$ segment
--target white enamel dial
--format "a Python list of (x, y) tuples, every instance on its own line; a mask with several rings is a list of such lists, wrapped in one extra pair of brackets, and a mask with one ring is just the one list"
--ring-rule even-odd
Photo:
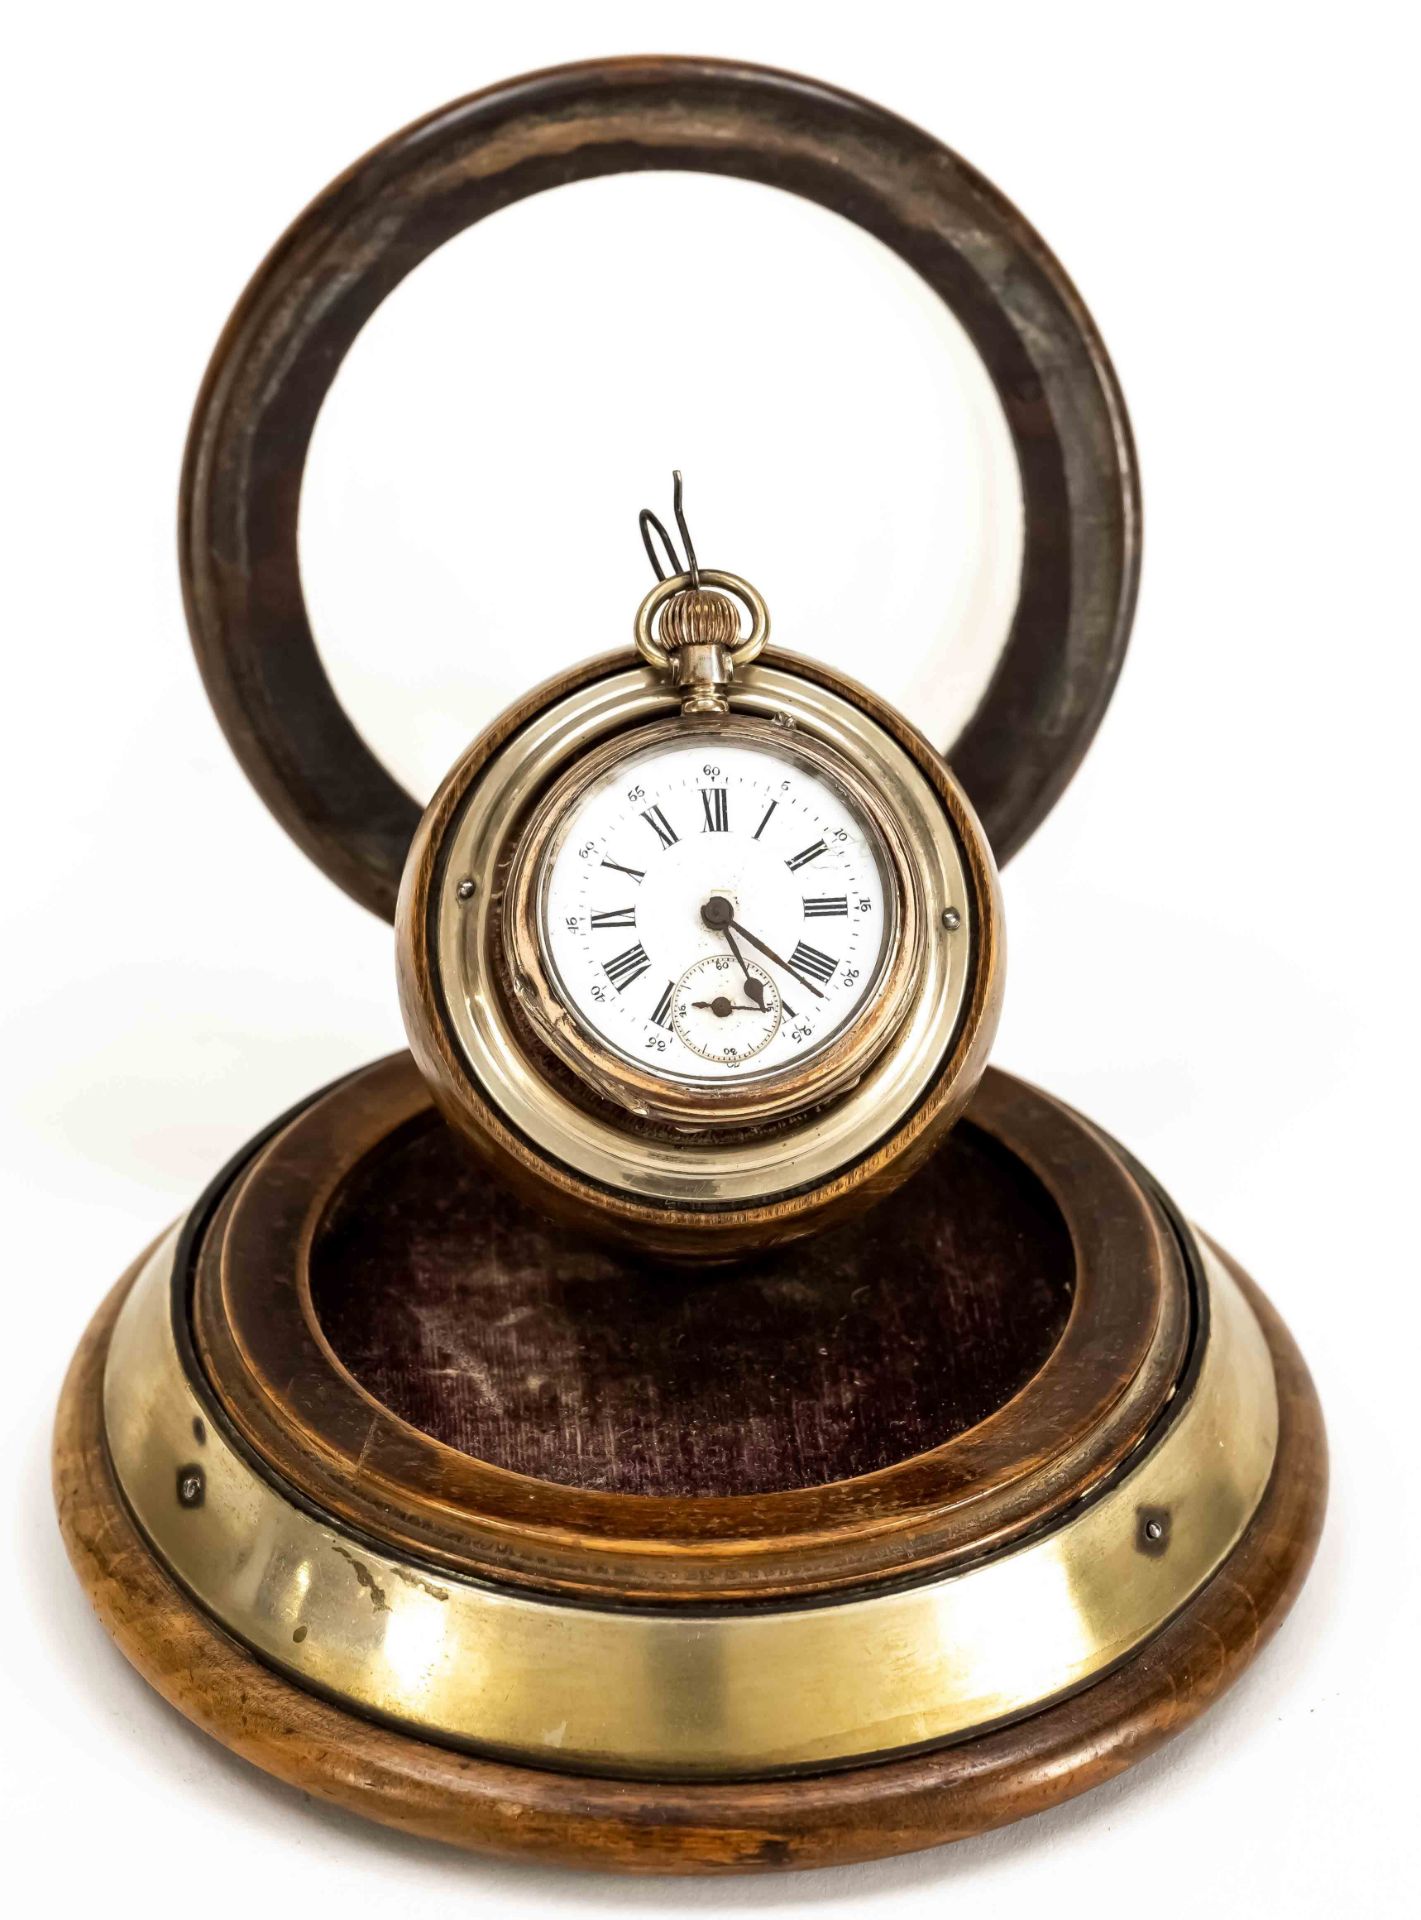
[(781, 744), (767, 732), (764, 740), (732, 740), (710, 732), (633, 751), (572, 798), (548, 844), (539, 896), (539, 940), (553, 988), (568, 1010), (600, 1043), (654, 1075), (693, 1085), (794, 1071), (846, 1033), (865, 1009), (886, 964), (895, 923), (896, 881), (888, 848), (866, 810), (808, 751)]

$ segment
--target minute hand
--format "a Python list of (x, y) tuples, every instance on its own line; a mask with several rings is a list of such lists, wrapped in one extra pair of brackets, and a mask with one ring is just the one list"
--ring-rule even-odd
[(736, 920), (732, 918), (727, 925), (774, 963), (788, 973), (817, 997), (821, 999), (825, 997), (821, 989)]

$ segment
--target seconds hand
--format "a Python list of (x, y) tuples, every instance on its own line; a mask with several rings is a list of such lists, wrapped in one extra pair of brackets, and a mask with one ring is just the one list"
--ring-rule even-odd
[[(725, 935), (733, 955), (745, 974), (747, 995), (752, 998), (761, 998), (753, 990), (759, 983), (754, 981), (735, 942), (732, 929), (820, 999), (825, 997), (820, 989), (811, 981), (735, 920), (731, 903), (721, 896), (713, 895), (701, 908), (701, 918), (706, 926)], [(791, 1017), (795, 1017), (792, 1010), (786, 1007)]]

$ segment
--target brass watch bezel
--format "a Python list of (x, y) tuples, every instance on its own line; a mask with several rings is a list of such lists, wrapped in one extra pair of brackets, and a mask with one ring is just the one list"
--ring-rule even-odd
[[(518, 843), (507, 888), (504, 934), (519, 1005), (550, 1049), (603, 1098), (635, 1114), (695, 1131), (766, 1124), (819, 1107), (864, 1077), (897, 1032), (924, 971), (921, 901), (910, 851), (892, 812), (844, 756), (815, 735), (742, 710), (721, 714), (680, 714), (637, 727), (632, 740), (618, 733), (576, 760), (548, 787)], [(872, 974), (843, 1025), (799, 1061), (724, 1081), (692, 1080), (642, 1070), (636, 1061), (602, 1040), (559, 988), (556, 960), (544, 951), (545, 904), (554, 858), (572, 828), (577, 804), (617, 762), (700, 737), (762, 744), (781, 756), (802, 761), (844, 792), (870, 823), (883, 848), (887, 932)]]

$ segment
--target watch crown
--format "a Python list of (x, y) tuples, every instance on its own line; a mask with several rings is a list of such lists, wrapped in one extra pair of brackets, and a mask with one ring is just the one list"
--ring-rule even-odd
[(674, 595), (662, 613), (658, 636), (663, 649), (672, 653), (689, 646), (706, 645), (733, 648), (740, 637), (740, 618), (735, 604), (726, 595), (703, 589), (691, 588)]
[[(639, 606), (634, 624), (637, 649), (647, 665), (667, 675), (682, 695), (682, 711), (689, 715), (724, 715), (728, 710), (727, 691), (737, 662), (748, 666), (761, 652), (769, 635), (769, 616), (761, 597), (750, 584), (733, 575), (700, 569), (682, 511), (682, 475), (673, 474), (675, 511), (685, 550), (684, 562), (659, 519), (650, 509), (643, 509), (639, 517), (643, 541), (658, 582)], [(742, 635), (738, 600), (750, 613), (750, 631)], [(653, 533), (659, 538), (672, 569), (669, 575), (658, 556)], [(716, 588), (728, 589), (734, 600)]]

